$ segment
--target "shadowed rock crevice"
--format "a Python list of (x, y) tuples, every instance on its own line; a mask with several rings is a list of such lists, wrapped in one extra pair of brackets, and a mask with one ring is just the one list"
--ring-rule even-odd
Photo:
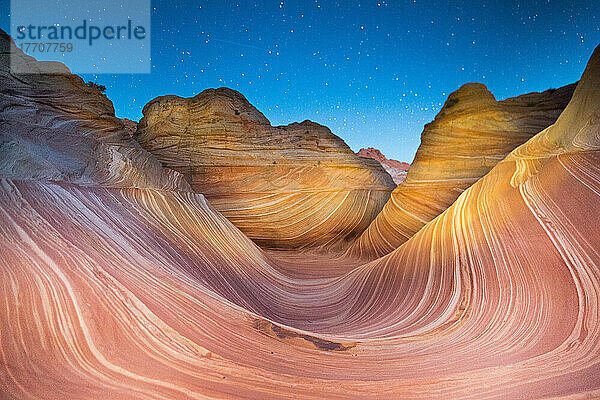
[(280, 339), (286, 340), (287, 339), (301, 339), (314, 345), (317, 349), (327, 351), (346, 351), (351, 349), (356, 346), (356, 343), (347, 343), (345, 344), (328, 340), (307, 334), (302, 334), (282, 327), (262, 319), (256, 319), (253, 325), (256, 330), (264, 334), (271, 336), (275, 336)]

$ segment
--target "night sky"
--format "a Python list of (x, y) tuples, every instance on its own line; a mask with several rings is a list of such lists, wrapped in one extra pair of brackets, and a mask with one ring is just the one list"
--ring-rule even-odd
[[(108, 88), (107, 95), (114, 102), (117, 116), (140, 120), (143, 106), (154, 97), (167, 94), (192, 96), (207, 88), (225, 86), (240, 90), (275, 126), (308, 119), (324, 124), (356, 150), (366, 146), (380, 148), (388, 158), (411, 161), (418, 146), (423, 125), (432, 120), (449, 94), (466, 82), (483, 82), (499, 99), (569, 84), (579, 78), (591, 53), (600, 40), (600, 6), (596, 0), (574, 1), (488, 1), (478, 3), (466, 1), (274, 1), (160, 1), (152, 1), (152, 73), (145, 75), (113, 75), (83, 76), (87, 80), (96, 80)], [(0, 0), (3, 12), (0, 21), (3, 30), (10, 30), (8, 0)]]

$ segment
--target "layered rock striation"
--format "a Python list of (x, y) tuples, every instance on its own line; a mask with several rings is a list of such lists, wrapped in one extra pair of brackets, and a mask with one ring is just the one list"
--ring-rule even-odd
[(183, 174), (196, 192), (204, 194), (213, 206), (259, 245), (272, 248), (343, 247), (361, 233), (381, 210), (395, 184), (377, 162), (356, 156), (343, 141), (324, 126), (308, 121), (275, 127), (238, 92), (225, 88), (206, 90), (191, 99), (172, 96), (159, 97), (146, 105), (135, 138), (165, 166)]
[[(87, 86), (81, 78), (71, 74), (64, 65), (53, 62), (38, 62), (18, 49), (8, 35), (0, 30), (0, 85), (2, 89), (0, 96), (0, 176), (13, 179), (25, 179), (67, 181), (82, 184), (99, 184), (116, 187), (150, 187), (166, 189), (190, 190), (189, 186), (176, 171), (166, 169), (153, 157), (131, 138), (122, 122), (116, 118), (112, 102), (98, 90)], [(12, 63), (29, 65), (22, 70), (41, 72), (36, 74), (19, 75), (11, 71), (11, 51), (13, 55)]]
[(421, 136), (421, 144), (405, 179), (393, 192), (383, 210), (350, 249), (352, 254), (370, 258), (374, 258), (387, 254), (402, 244), (454, 202), (462, 192), (483, 176), (511, 151), (545, 128), (554, 123), (569, 101), (575, 88), (575, 84), (539, 93), (531, 93), (498, 102), (484, 84), (469, 83), (452, 93), (433, 122), (426, 125)]
[[(464, 191), (451, 206), (390, 254), (362, 265), (358, 259), (334, 259), (340, 274), (318, 271), (327, 267), (327, 258), (306, 252), (264, 252), (206, 202), (202, 194), (150, 185), (118, 186), (116, 175), (131, 176), (131, 169), (116, 168), (111, 179), (94, 179), (105, 174), (62, 174), (51, 180), (37, 162), (28, 174), (24, 165), (17, 180), (12, 169), (0, 169), (0, 395), (1, 399), (187, 399), (204, 398), (305, 399), (400, 398), (412, 399), (451, 398), (595, 398), (600, 394), (600, 239), (597, 226), (600, 215), (600, 46), (595, 52), (571, 100), (556, 122), (513, 151), (484, 177)], [(86, 127), (69, 112), (62, 121), (71, 137), (86, 143)], [(52, 154), (52, 140), (20, 149), (34, 160), (40, 154)], [(31, 89), (32, 98), (44, 94), (48, 106), (60, 105), (57, 88)], [(71, 170), (71, 157), (49, 157), (52, 172)], [(114, 165), (111, 158), (98, 157), (91, 171), (103, 171)], [(145, 164), (132, 159), (132, 169), (146, 172)], [(29, 133), (13, 128), (13, 136)]]

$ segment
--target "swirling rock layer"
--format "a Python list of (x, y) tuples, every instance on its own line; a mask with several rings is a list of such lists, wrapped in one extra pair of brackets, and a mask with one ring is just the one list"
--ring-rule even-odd
[[(0, 171), (0, 399), (190, 399), (209, 398), (298, 399), (396, 398), (419, 399), (594, 397), (600, 396), (600, 239), (597, 226), (600, 213), (600, 46), (595, 52), (571, 100), (555, 124), (526, 142), (460, 195), (454, 204), (390, 254), (368, 263), (352, 258), (331, 259), (308, 252), (265, 252), (209, 205), (201, 194), (161, 188), (107, 187), (92, 181), (83, 184), (35, 178), (15, 179), (9, 169)], [(36, 155), (38, 148), (25, 149)]]
[(298, 248), (319, 246), (342, 247), (361, 233), (381, 210), (395, 185), (390, 177), (377, 162), (356, 156), (346, 144), (325, 127), (309, 121), (273, 128), (267, 119), (238, 92), (225, 88), (207, 90), (192, 98), (169, 96), (157, 98), (145, 106), (136, 137), (142, 146), (149, 151), (166, 166), (184, 174), (195, 191), (204, 194), (213, 206), (249, 237), (262, 246), (277, 248)]
[(421, 137), (422, 141), (406, 178), (393, 192), (390, 199), (376, 219), (354, 244), (350, 252), (368, 258), (374, 258), (387, 254), (402, 244), (454, 202), (461, 193), (484, 175), (511, 151), (545, 128), (554, 123), (571, 98), (575, 84), (539, 93), (532, 93), (498, 102), (484, 85), (471, 83), (465, 85), (450, 95), (444, 106), (433, 122), (426, 125)]
[[(81, 78), (71, 74), (63, 64), (49, 62), (38, 62), (18, 49), (6, 33), (0, 30), (0, 84), (2, 91), (0, 98), (0, 176), (16, 179), (61, 180), (84, 184), (98, 184), (123, 187), (127, 186), (190, 190), (189, 186), (176, 171), (164, 169), (158, 161), (145, 151), (133, 140), (120, 120), (115, 117), (113, 105), (104, 95), (94, 88), (87, 87)], [(39, 74), (15, 75), (10, 68), (12, 50), (14, 64), (28, 64), (25, 70), (42, 72), (52, 70), (53, 74)]]

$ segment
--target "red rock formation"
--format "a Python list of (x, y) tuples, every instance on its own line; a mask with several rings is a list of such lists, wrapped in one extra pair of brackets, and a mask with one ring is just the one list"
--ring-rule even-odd
[(145, 149), (150, 152), (166, 166), (184, 174), (196, 192), (203, 193), (214, 207), (231, 221), (249, 237), (262, 246), (271, 248), (346, 247), (348, 242), (362, 233), (383, 207), (395, 185), (377, 162), (356, 156), (346, 144), (325, 127), (309, 121), (278, 127), (271, 126), (268, 120), (239, 93), (230, 89), (208, 89), (191, 99), (172, 96), (159, 97), (146, 105), (135, 137)]
[(130, 120), (126, 118), (122, 118), (121, 121), (127, 130), (130, 136), (133, 137), (137, 130), (137, 125), (139, 124), (135, 121)]
[(484, 85), (471, 83), (465, 85), (450, 95), (444, 106), (433, 122), (426, 125), (421, 137), (422, 141), (406, 178), (393, 192), (390, 200), (371, 225), (353, 245), (350, 250), (352, 254), (368, 258), (376, 258), (392, 251), (411, 237), (421, 228), (451, 205), (462, 192), (483, 176), (512, 150), (555, 121), (570, 99), (575, 88), (575, 84), (539, 93), (532, 93), (498, 102)]
[(372, 148), (362, 148), (356, 154), (361, 157), (366, 158), (370, 158), (375, 160), (379, 162), (386, 171), (393, 179), (395, 184), (397, 185), (403, 182), (409, 169), (410, 164), (391, 159), (387, 159), (379, 150)]

